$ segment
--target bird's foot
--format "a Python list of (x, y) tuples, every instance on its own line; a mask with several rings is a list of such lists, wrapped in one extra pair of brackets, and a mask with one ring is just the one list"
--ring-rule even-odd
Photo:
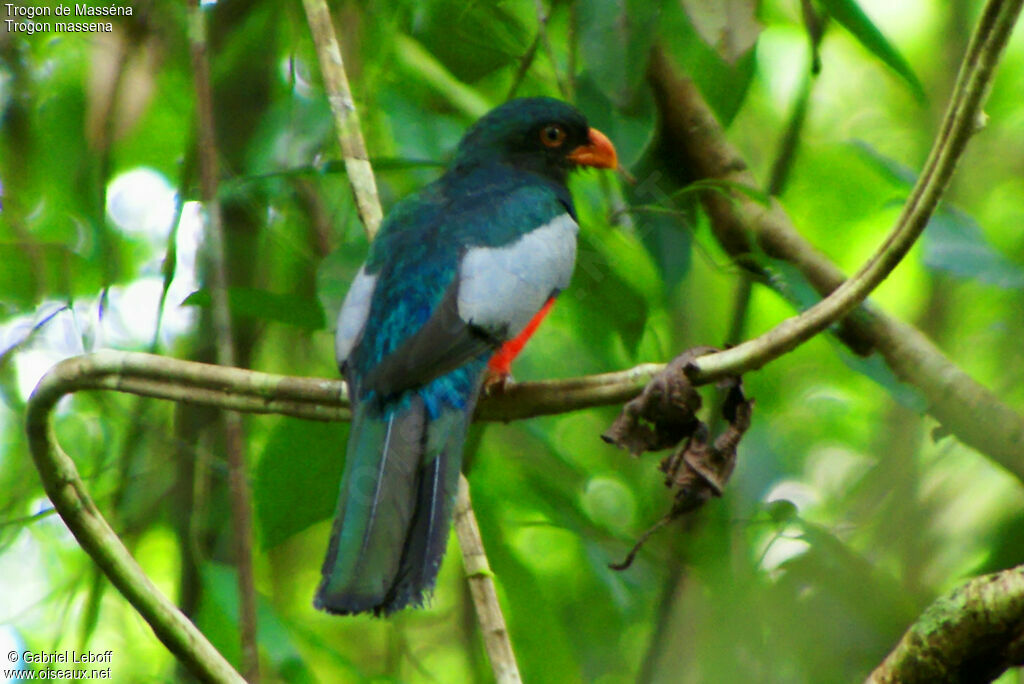
[(504, 393), (514, 381), (510, 372), (506, 370), (495, 370), (494, 368), (488, 367), (485, 373), (482, 387), (484, 396), (490, 396)]

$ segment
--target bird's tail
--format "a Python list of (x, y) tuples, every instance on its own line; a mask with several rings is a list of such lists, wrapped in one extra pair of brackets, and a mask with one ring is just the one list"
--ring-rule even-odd
[(337, 614), (369, 612), (388, 614), (411, 604), (420, 606), (433, 588), (447, 541), (457, 487), (469, 411), (447, 409), (434, 419), (429, 416), (421, 398), (413, 394), (406, 405), (387, 416), (370, 415), (364, 403), (354, 408), (343, 480), (327, 555), (322, 568), (322, 579), (313, 604), (318, 608)]

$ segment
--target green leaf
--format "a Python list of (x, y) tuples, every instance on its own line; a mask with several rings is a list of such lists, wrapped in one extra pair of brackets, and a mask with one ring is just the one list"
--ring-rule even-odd
[(446, 97), (451, 104), (470, 118), (477, 118), (488, 112), (494, 106), (474, 88), (464, 83), (447, 69), (445, 64), (438, 60), (435, 55), (414, 39), (403, 35), (396, 35), (395, 40), (397, 63), (406, 70), (409, 76), (428, 85), (440, 94)]
[(95, 264), (84, 258), (66, 245), (52, 242), (23, 241), (17, 242), (0, 243), (0, 292), (6, 301), (27, 309), (45, 297), (71, 297), (77, 294), (94, 293), (101, 288), (101, 276)]
[[(924, 412), (928, 406), (928, 402), (918, 389), (911, 385), (901, 381), (880, 355), (876, 353), (866, 358), (858, 356), (850, 352), (845, 346), (835, 343), (838, 354), (843, 363), (853, 370), (866, 376), (884, 388), (901, 405), (915, 412)], [(850, 315), (859, 315), (857, 311)]]
[[(571, 289), (562, 295), (562, 299), (572, 299), (573, 304), (596, 325), (583, 339), (599, 357), (605, 357), (610, 362), (611, 339), (616, 333), (632, 355), (640, 341), (649, 312), (649, 302), (643, 291), (658, 283), (655, 268), (644, 248), (627, 237), (608, 234), (598, 235), (596, 230), (580, 233), (576, 268)], [(621, 260), (617, 255), (621, 249)]]
[(761, 26), (757, 19), (758, 0), (680, 0), (692, 24), (706, 44), (713, 48), (725, 62), (734, 63), (754, 46), (761, 31)]
[[(877, 353), (865, 358), (852, 354), (846, 346), (839, 343), (833, 336), (829, 338), (842, 362), (853, 370), (866, 376), (880, 385), (900, 404), (914, 411), (921, 412), (927, 408), (927, 402), (917, 389), (901, 381)], [(774, 278), (773, 287), (794, 304), (798, 310), (803, 311), (820, 301), (821, 297), (811, 284), (795, 266), (779, 260), (766, 260), (770, 263)], [(857, 308), (849, 316), (863, 315), (862, 309)], [(837, 326), (833, 325), (830, 330), (836, 330)]]
[(935, 213), (925, 230), (923, 237), (923, 261), (930, 269), (946, 272), (960, 278), (972, 280), (1006, 289), (1024, 289), (1024, 266), (1014, 262), (996, 250), (988, 241), (979, 225), (967, 214), (953, 207), (943, 206)]
[(919, 101), (925, 101), (925, 94), (922, 85), (905, 59), (890, 43), (863, 11), (857, 3), (852, 0), (819, 0), (822, 6), (842, 25), (870, 52), (888, 66), (904, 80)]
[(273, 430), (261, 455), (256, 471), (254, 486), (254, 504), (263, 548), (270, 548), (309, 526), (333, 515), (344, 463), (344, 455), (348, 432), (348, 423), (323, 423), (282, 418)]
[[(202, 565), (203, 602), (197, 622), (220, 650), (237, 662), (239, 651), (237, 643), (239, 606), (237, 572), (229, 566), (211, 562)], [(303, 684), (318, 681), (293, 639), (295, 628), (285, 623), (272, 604), (257, 595), (257, 619), (259, 627), (259, 647), (272, 667), (272, 671), (285, 681)]]
[(594, 80), (617, 106), (624, 107), (632, 102), (644, 77), (651, 47), (657, 35), (656, 30), (663, 2), (659, 1), (624, 0), (584, 0), (578, 4), (580, 53)]
[[(286, 324), (309, 330), (319, 330), (325, 327), (324, 314), (317, 301), (295, 295), (274, 293), (263, 290), (244, 288), (229, 288), (229, 308), (233, 314)], [(192, 293), (182, 302), (183, 306), (209, 307), (212, 301), (209, 291), (204, 289)]]
[(797, 506), (792, 502), (786, 499), (775, 499), (764, 504), (764, 509), (773, 523), (780, 523), (793, 521), (799, 519), (799, 511)]
[[(934, 214), (922, 236), (923, 260), (928, 269), (950, 273), (955, 276), (1007, 289), (1024, 289), (1024, 266), (1012, 261), (993, 247), (976, 221), (962, 210), (943, 204)], [(853, 141), (854, 148), (882, 175), (898, 186), (909, 188), (916, 183), (918, 174), (911, 168), (883, 155), (863, 141)]]
[(658, 23), (661, 44), (692, 78), (723, 126), (728, 127), (743, 103), (757, 66), (757, 50), (749, 50), (733, 64), (727, 61), (701, 38), (680, 2), (667, 2)]
[(673, 170), (665, 164), (663, 156), (650, 147), (632, 168), (638, 183), (625, 185), (623, 190), (630, 209), (636, 233), (659, 269), (666, 291), (675, 288), (690, 271), (692, 263), (693, 224), (696, 210), (695, 202), (675, 202), (665, 190), (674, 186), (673, 175)]
[(603, 132), (614, 142), (621, 166), (632, 168), (649, 144), (656, 128), (656, 108), (652, 96), (646, 90), (639, 93), (627, 110), (620, 107), (605, 93), (604, 86), (595, 78), (595, 72), (589, 71), (580, 75), (576, 83), (576, 105), (587, 114), (590, 124)]
[[(518, 60), (527, 49), (532, 36), (526, 22), (534, 21), (535, 9), (533, 3), (489, 2), (463, 2), (456, 0), (437, 0), (433, 2), (417, 3), (413, 23), (413, 35), (432, 56), (431, 61), (438, 61), (456, 78), (464, 82), (472, 82), (482, 78), (496, 69)], [(403, 50), (403, 37), (395, 36), (399, 52)]]
[(918, 175), (912, 168), (881, 153), (864, 140), (853, 140), (849, 142), (863, 159), (869, 163), (880, 175), (896, 185), (910, 188), (916, 183)]

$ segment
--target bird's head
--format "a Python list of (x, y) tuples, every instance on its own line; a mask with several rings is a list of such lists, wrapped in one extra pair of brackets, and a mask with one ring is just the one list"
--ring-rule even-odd
[(472, 126), (460, 142), (455, 158), (455, 165), (463, 167), (486, 163), (501, 163), (542, 175), (563, 183), (571, 169), (579, 166), (615, 169), (618, 164), (615, 148), (605, 135), (588, 125), (586, 118), (575, 107), (556, 99), (545, 97), (513, 99), (489, 112)]

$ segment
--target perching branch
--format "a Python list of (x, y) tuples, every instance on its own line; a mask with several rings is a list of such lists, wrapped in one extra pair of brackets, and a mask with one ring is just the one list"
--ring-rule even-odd
[[(212, 292), (212, 313), (217, 363), (226, 366), (237, 366), (228, 299), (228, 281), (221, 207), (217, 196), (218, 168), (210, 71), (207, 49), (205, 16), (198, 0), (190, 0), (190, 47), (195, 88), (198, 131), (198, 149), (201, 195), (205, 211)], [(223, 412), (225, 446), (228, 465), (229, 493), (239, 600), (239, 631), (244, 677), (251, 684), (260, 682), (259, 664), (257, 608), (252, 553), (251, 497), (248, 484), (245, 442), (241, 418), (236, 412)]]
[(904, 635), (896, 647), (866, 680), (868, 684), (935, 684), (992, 681), (1008, 668), (1024, 665), (1024, 565), (1002, 572), (973, 579), (951, 593), (936, 600)]
[[(345, 385), (342, 380), (288, 376), (177, 359), (143, 353), (105, 350), (66, 359), (47, 371), (35, 392), (59, 391), (61, 395), (87, 390), (107, 390), (248, 413), (275, 414), (320, 421), (343, 421), (351, 418)], [(510, 383), (502, 393), (482, 398), (475, 415), (477, 420), (506, 422), (546, 415), (554, 415), (590, 407), (620, 404), (635, 397), (664, 364), (642, 364), (627, 370), (568, 379)]]
[[(152, 628), (159, 639), (202, 681), (235, 682), (244, 681), (187, 617), (153, 585), (91, 500), (72, 459), (60, 448), (50, 425), (50, 415), (61, 397), (81, 390), (108, 390), (244, 412), (277, 414), (326, 421), (350, 419), (343, 381), (293, 377), (129, 352), (104, 351), (66, 359), (50, 369), (38, 384), (27, 404), (26, 419), (30, 450), (48, 496), (80, 544)], [(512, 384), (503, 395), (483, 399), (476, 416), (486, 419), (506, 421), (600, 405), (619, 404), (635, 395), (661, 366), (651, 363), (625, 371), (567, 380)], [(500, 609), (496, 603), (478, 613), (487, 640), (508, 636), (493, 625)], [(492, 577), (468, 570), (481, 560), (465, 561), (475, 592), (495, 597)], [(514, 662), (491, 660), (498, 680), (514, 669)], [(464, 554), (477, 555), (475, 541), (459, 535)], [(512, 653), (509, 642), (499, 652)]]
[[(706, 193), (703, 199), (718, 240), (734, 255), (749, 254), (751, 234), (765, 254), (794, 263), (820, 292), (830, 295), (818, 304), (754, 340), (695, 361), (692, 378), (704, 382), (729, 374), (758, 368), (812, 336), (851, 311), (899, 262), (923, 229), (947, 185), (970, 136), (976, 131), (982, 105), (998, 62), (1021, 7), (1021, 0), (992, 0), (983, 14), (968, 51), (943, 125), (924, 170), (893, 231), (871, 260), (846, 284), (839, 270), (797, 233), (778, 204), (767, 207), (739, 193), (726, 199), (717, 193)], [(856, 317), (847, 318), (851, 328), (878, 350), (898, 376), (918, 389), (930, 403), (929, 412), (964, 443), (978, 449), (1024, 479), (1024, 419), (952, 363), (917, 330), (864, 304)], [(753, 187), (757, 185), (738, 152), (726, 142), (722, 129), (692, 82), (678, 76), (661, 51), (655, 51), (649, 74), (661, 115), (667, 150), (679, 166), (692, 170), (699, 178), (714, 178)]]

